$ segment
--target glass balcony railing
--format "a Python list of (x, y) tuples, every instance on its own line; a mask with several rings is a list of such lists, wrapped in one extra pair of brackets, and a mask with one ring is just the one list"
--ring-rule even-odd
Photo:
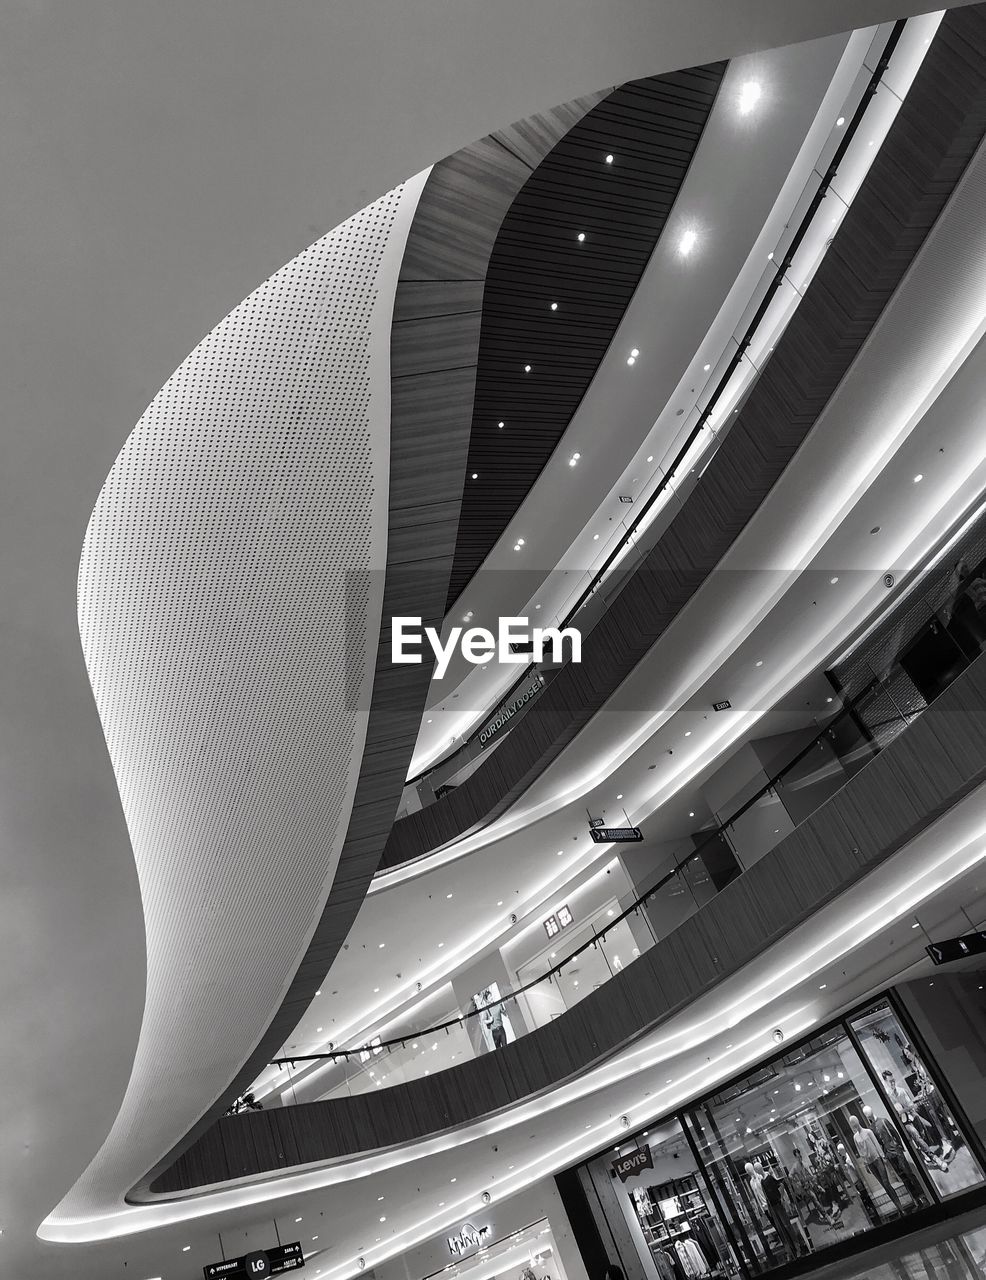
[[(620, 973), (764, 855), (897, 737), (986, 647), (986, 557), (971, 570), (962, 562), (962, 573), (905, 600), (908, 622), (905, 645), (882, 671), (867, 667), (868, 678), (854, 698), (846, 700), (809, 740), (734, 810), (695, 836), (695, 849), (639, 891), (610, 898), (580, 924), (555, 916), (549, 951), (515, 966), (503, 964), (502, 971), (517, 973), (517, 983), (503, 992), (493, 980), (464, 1007), (454, 995), (453, 978), (424, 997), (410, 1013), (390, 1019), (359, 1045), (330, 1046), (325, 1052), (275, 1059), (255, 1089), (252, 1102), (241, 1099), (236, 1107), (283, 1105), (364, 1093), (437, 1073), (472, 1057), (501, 1050), (512, 1041), (558, 1017)], [(915, 622), (915, 609), (923, 609), (923, 621)], [(865, 663), (856, 658), (856, 679)]]

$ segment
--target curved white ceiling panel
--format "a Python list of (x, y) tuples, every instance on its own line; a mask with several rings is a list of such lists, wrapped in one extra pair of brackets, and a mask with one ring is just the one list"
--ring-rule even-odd
[(426, 174), (384, 196), (321, 239), (259, 287), (204, 339), (156, 396), (129, 438), (107, 478), (89, 524), (79, 571), (79, 623), (85, 656), (130, 832), (145, 912), (148, 979), (143, 1023), (128, 1090), (110, 1136), (52, 1220), (73, 1219), (114, 1204), (192, 1126), (228, 1083), (274, 1015), (324, 907), (344, 840), (360, 765), (375, 663), (387, 546), (390, 395), (389, 341), (393, 302), (407, 232)]

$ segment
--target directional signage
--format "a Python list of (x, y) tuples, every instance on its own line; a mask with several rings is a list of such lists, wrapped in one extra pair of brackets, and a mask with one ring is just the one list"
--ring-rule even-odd
[(590, 827), (590, 835), (593, 842), (598, 843), (629, 842), (639, 842), (643, 840), (643, 835), (639, 828), (633, 827), (601, 827)]
[(725, 699), (712, 703), (714, 712), (719, 712), (731, 709), (731, 702)]
[(300, 1241), (289, 1244), (251, 1252), (241, 1257), (227, 1259), (221, 1262), (206, 1265), (203, 1269), (205, 1280), (264, 1280), (268, 1277), (303, 1268), (305, 1264), (303, 1249)]
[(986, 953), (986, 931), (977, 931), (969, 934), (928, 945), (926, 951), (937, 966), (961, 959), (971, 955)]

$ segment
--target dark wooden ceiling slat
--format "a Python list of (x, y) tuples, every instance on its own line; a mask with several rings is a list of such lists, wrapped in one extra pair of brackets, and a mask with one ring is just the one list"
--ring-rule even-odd
[[(467, 482), (448, 601), (450, 607), (503, 532), (557, 446), (609, 346), (670, 213), (712, 107), (726, 64), (719, 63), (627, 84), (614, 91), (559, 140), (526, 181), (499, 230), (487, 272), (468, 471), (480, 475), (479, 482)], [(550, 301), (559, 301), (559, 312), (550, 312)], [(522, 371), (526, 362), (535, 366), (529, 376)]]

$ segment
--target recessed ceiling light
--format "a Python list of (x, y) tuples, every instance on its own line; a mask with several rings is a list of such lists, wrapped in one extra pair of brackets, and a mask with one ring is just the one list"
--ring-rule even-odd
[(687, 256), (694, 247), (697, 241), (697, 234), (693, 229), (687, 229), (681, 236), (678, 243), (678, 251), (683, 256)]
[(688, 816), (693, 819), (695, 815), (694, 811), (689, 811), (689, 812)]
[(836, 127), (842, 127), (845, 122), (845, 116), (839, 116), (836, 121)]
[(650, 464), (653, 460), (653, 455), (648, 455), (646, 461)]
[(380, 993), (380, 989), (381, 988), (377, 987), (373, 989), (373, 993), (376, 994)]
[(440, 949), (444, 947), (444, 942), (440, 942), (438, 945), (439, 950)]
[(503, 429), (505, 425), (505, 421), (499, 421), (497, 425), (498, 425), (498, 429)]
[(640, 354), (638, 348), (632, 348), (630, 354), (633, 358), (637, 358)]
[(457, 1180), (454, 1176), (450, 1180), (450, 1182), (454, 1184)]
[(317, 1033), (321, 1033), (323, 1029), (322, 1026), (317, 1026), (316, 1031)]
[(920, 927), (920, 926), (919, 922), (915, 922), (915, 923), (911, 925), (911, 929), (916, 929)]
[(582, 243), (586, 240), (586, 235), (584, 232), (580, 232), (577, 237), (578, 243)]
[(186, 1252), (190, 1251), (191, 1245), (187, 1245), (182, 1247), (182, 1252)]
[(623, 794), (619, 792), (616, 797), (617, 800), (622, 800), (623, 798)]
[(556, 856), (563, 856), (563, 849), (559, 849), (557, 852)]
[(451, 900), (454, 894), (450, 893), (449, 892), (446, 896), (446, 900)]
[(614, 155), (610, 153), (605, 156), (605, 162), (608, 164), (612, 164), (614, 160)]
[(432, 718), (428, 718), (426, 722), (429, 724), (430, 724), (433, 722)]
[(740, 114), (748, 114), (754, 107), (762, 95), (762, 87), (759, 81), (748, 81), (741, 87), (738, 104)]
[(763, 660), (758, 660), (754, 665), (758, 668), (762, 667), (763, 663)]
[(382, 1223), (386, 1221), (386, 1216), (384, 1215), (379, 1217), (379, 1221)]
[(920, 483), (923, 479), (923, 474), (920, 473), (914, 476), (914, 483)]
[(686, 738), (691, 736), (692, 732), (692, 731), (688, 730), (690, 731), (686, 731), (684, 735)]
[(839, 576), (833, 576), (830, 580), (830, 584), (833, 585), (837, 584), (839, 580)]
[(532, 365), (526, 364), (524, 368), (525, 373), (529, 373), (532, 369)]
[(581, 457), (580, 453), (576, 452), (571, 457), (569, 460), (569, 466), (572, 467), (576, 466)]
[(704, 371), (708, 371), (712, 368), (710, 363), (706, 363), (703, 367)]
[(557, 311), (558, 307), (557, 301), (550, 304), (550, 309), (552, 312)]
[(634, 365), (636, 361), (636, 357), (631, 355), (627, 359), (626, 363), (630, 366)]
[(826, 703), (830, 705), (833, 701), (833, 697), (827, 697), (826, 699)]
[(518, 545), (522, 546), (525, 545), (525, 539), (521, 537), (517, 539)]
[(497, 904), (498, 908), (503, 906), (503, 900), (498, 900)]
[[(824, 983), (819, 985), (819, 990), (823, 990), (827, 988), (827, 984)], [(827, 1076), (826, 1079), (828, 1078)]]
[(386, 944), (384, 943), (386, 942), (380, 942), (378, 945), (378, 949), (384, 949)]
[(599, 540), (599, 535), (598, 533), (593, 535), (593, 540)]
[(607, 912), (608, 917), (611, 918), (615, 915), (614, 911), (611, 907)]
[(767, 256), (768, 261), (772, 261), (774, 257), (774, 253), (771, 251)]
[(315, 993), (317, 995), (315, 996), (320, 996), (322, 994), (321, 989), (317, 989)]
[(478, 473), (472, 473), (471, 477), (474, 481), (478, 479)]
[(295, 1223), (299, 1223), (302, 1221), (302, 1217), (298, 1217), (295, 1219)]

